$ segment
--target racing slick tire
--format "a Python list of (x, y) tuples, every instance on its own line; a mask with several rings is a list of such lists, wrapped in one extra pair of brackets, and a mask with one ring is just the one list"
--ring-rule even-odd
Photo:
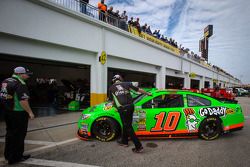
[(119, 131), (119, 127), (118, 123), (111, 118), (107, 117), (101, 117), (97, 119), (96, 119), (94, 123), (93, 124), (92, 128), (92, 132), (97, 139), (104, 142), (110, 141), (114, 139), (118, 136)]
[(199, 137), (205, 140), (212, 140), (216, 139), (221, 135), (222, 131), (222, 127), (220, 119), (217, 117), (208, 117), (204, 119), (201, 123), (199, 127)]

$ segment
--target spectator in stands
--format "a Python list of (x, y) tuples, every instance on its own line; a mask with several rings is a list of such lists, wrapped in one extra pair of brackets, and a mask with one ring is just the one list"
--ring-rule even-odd
[(169, 43), (168, 39), (169, 38), (165, 37), (165, 42), (168, 43)]
[(180, 49), (180, 56), (184, 56), (185, 54), (184, 50), (182, 49)]
[(177, 49), (178, 47), (178, 45), (176, 41), (174, 44), (174, 45)]
[(117, 11), (114, 13), (114, 20), (115, 26), (120, 27), (120, 19), (119, 10), (115, 10)]
[(115, 19), (115, 13), (113, 11), (113, 6), (110, 6), (108, 10), (107, 9), (108, 18), (107, 19), (108, 23), (114, 25)]
[(119, 10), (116, 10), (116, 12), (114, 14), (115, 17), (119, 19), (120, 19)]
[(180, 43), (179, 48), (182, 49), (182, 44), (181, 45)]
[(175, 46), (175, 41), (176, 40), (172, 39), (172, 46)]
[(146, 32), (147, 27), (147, 23), (145, 23), (141, 28), (142, 31), (145, 32)]
[(156, 34), (158, 39), (160, 39), (161, 36), (160, 31), (159, 29)]
[(120, 17), (120, 28), (127, 31), (128, 30), (127, 27), (128, 29), (127, 24), (128, 16), (126, 15), (126, 11), (123, 11), (123, 12)]
[(127, 21), (128, 17), (125, 10), (124, 10), (120, 17), (122, 18), (120, 19), (125, 19), (123, 20)]
[(160, 39), (165, 42), (165, 38), (164, 35), (161, 35)]
[(85, 14), (87, 13), (86, 7), (89, 2), (89, 0), (80, 0), (80, 11)]
[(100, 0), (102, 1), (98, 3), (99, 15), (99, 20), (106, 21), (106, 18), (107, 6), (104, 2), (104, 0)]
[(133, 26), (134, 23), (133, 18), (132, 16), (128, 22), (128, 25)]
[(150, 27), (149, 25), (146, 29), (146, 33), (150, 35), (152, 35), (152, 32)]
[(153, 33), (153, 36), (157, 38), (157, 31), (156, 29)]
[(141, 33), (141, 27), (139, 22), (139, 18), (138, 17), (136, 21), (135, 24), (135, 25), (139, 33)]
[(170, 38), (169, 43), (171, 45), (173, 45), (173, 41), (172, 38)]

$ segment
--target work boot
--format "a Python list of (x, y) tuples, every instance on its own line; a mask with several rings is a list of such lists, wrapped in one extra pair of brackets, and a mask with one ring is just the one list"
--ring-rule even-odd
[(30, 158), (32, 156), (30, 155), (23, 155), (20, 161), (24, 161)]
[(32, 156), (28, 155), (23, 155), (22, 157), (16, 160), (9, 160), (8, 163), (9, 164), (11, 165), (14, 164), (25, 161), (26, 160), (30, 158)]
[(128, 147), (129, 145), (125, 143), (124, 144), (121, 140), (117, 140), (117, 143), (121, 146)]
[(143, 151), (143, 147), (142, 146), (139, 148), (132, 148), (132, 151), (135, 153), (142, 153)]

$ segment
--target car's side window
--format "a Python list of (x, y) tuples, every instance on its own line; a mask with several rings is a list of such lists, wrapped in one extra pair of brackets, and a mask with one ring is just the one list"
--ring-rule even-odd
[(159, 108), (157, 107), (163, 103), (162, 95), (159, 96), (155, 97), (152, 99), (148, 101), (142, 105), (142, 108)]
[(148, 101), (142, 105), (142, 107), (143, 109), (147, 109), (152, 108), (153, 100), (150, 100)]
[(193, 95), (187, 95), (187, 102), (189, 107), (202, 106), (209, 106), (211, 105), (211, 101), (207, 99), (197, 96)]
[(183, 99), (182, 95), (174, 94), (162, 94), (164, 95), (160, 95), (147, 102), (142, 105), (142, 108), (169, 108), (178, 107), (182, 107), (184, 106)]
[(184, 107), (183, 96), (178, 94), (168, 94), (170, 95), (166, 95), (165, 99), (166, 105), (167, 108), (182, 107)]

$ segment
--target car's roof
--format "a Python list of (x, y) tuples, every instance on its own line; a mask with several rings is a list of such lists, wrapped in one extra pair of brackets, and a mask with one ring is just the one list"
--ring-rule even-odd
[(188, 92), (191, 93), (195, 93), (197, 92), (193, 92), (188, 90), (172, 89), (156, 89), (158, 90), (154, 90), (150, 92), (155, 93), (166, 92), (173, 93), (177, 93), (186, 92), (184, 93)]
[(178, 93), (183, 94), (189, 94), (198, 95), (214, 99), (214, 98), (201, 92), (193, 92), (189, 90), (172, 89), (157, 89), (159, 90), (155, 90), (151, 91), (152, 94), (156, 94), (164, 92), (172, 94)]

